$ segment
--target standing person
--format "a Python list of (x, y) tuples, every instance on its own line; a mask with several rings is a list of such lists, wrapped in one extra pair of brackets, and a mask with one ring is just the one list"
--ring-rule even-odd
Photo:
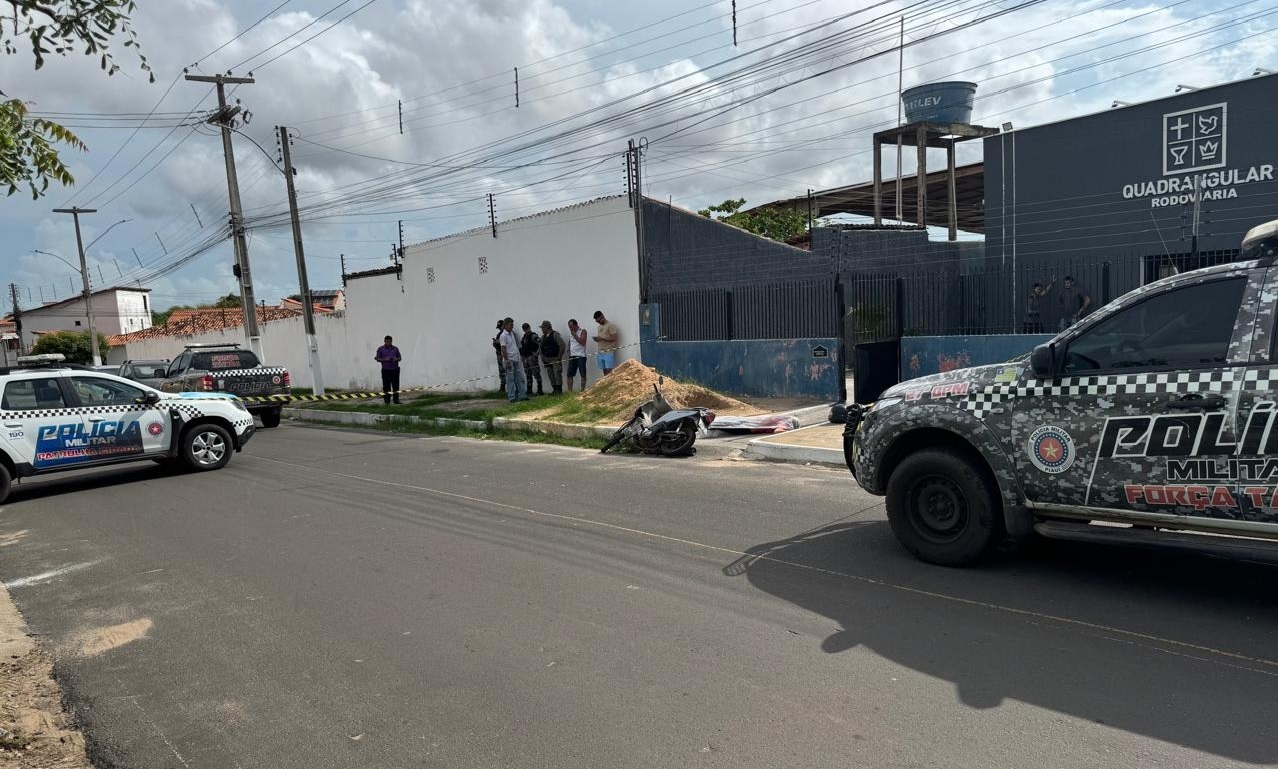
[(1087, 313), (1092, 301), (1090, 296), (1086, 289), (1075, 283), (1072, 277), (1067, 275), (1063, 280), (1063, 284), (1058, 296), (1060, 312), (1059, 330), (1064, 330), (1079, 320)]
[(596, 335), (593, 337), (599, 348), (598, 362), (604, 376), (608, 375), (615, 367), (615, 354), (619, 346), (620, 336), (618, 327), (607, 319), (601, 311), (596, 311), (593, 317), (598, 326)]
[(1041, 313), (1041, 299), (1054, 287), (1054, 279), (1045, 287), (1039, 282), (1034, 283), (1027, 297), (1026, 302), (1025, 320), (1023, 326), (1023, 333), (1030, 334), (1043, 334), (1043, 327)]
[(400, 370), (400, 362), (402, 358), (399, 350), (393, 343), (392, 337), (388, 334), (384, 339), (384, 344), (376, 350), (375, 359), (381, 366), (382, 385), (384, 400), (387, 405), (392, 403), (399, 404)]
[(504, 329), (504, 321), (500, 319), (496, 322), (496, 333), (491, 342), (495, 353), (497, 366), (499, 373), (500, 380), (499, 389), (503, 391), (507, 389), (506, 370), (505, 360), (500, 342), (500, 336)]
[(566, 342), (560, 333), (554, 330), (550, 321), (546, 320), (541, 323), (541, 346), (540, 351), (547, 378), (555, 395), (563, 392), (563, 359), (566, 352)]
[(526, 380), (526, 388), (529, 395), (533, 395), (533, 384), (535, 380), (537, 386), (535, 395), (544, 395), (543, 381), (540, 368), (540, 353), (541, 339), (532, 329), (529, 323), (522, 323), (523, 334), (520, 340), (520, 351), (523, 362)]
[(576, 319), (570, 319), (568, 323), (569, 335), (569, 357), (567, 371), (567, 388), (569, 392), (573, 391), (573, 382), (578, 370), (580, 373), (582, 391), (586, 390), (586, 353), (587, 333), (585, 329), (579, 326)]
[(503, 322), (503, 330), (498, 338), (502, 353), (504, 357), (506, 390), (509, 402), (514, 402), (527, 400), (527, 390), (518, 340), (514, 331), (514, 320), (508, 317)]

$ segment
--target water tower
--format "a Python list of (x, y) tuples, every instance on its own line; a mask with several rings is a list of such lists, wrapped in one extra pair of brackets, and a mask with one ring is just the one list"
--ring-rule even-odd
[[(973, 125), (970, 121), (977, 84), (964, 81), (948, 81), (919, 85), (906, 89), (900, 94), (906, 123), (874, 134), (874, 221), (876, 226), (882, 226), (883, 191), (882, 150), (884, 144), (916, 147), (917, 170), (914, 182), (916, 197), (913, 214), (920, 230), (927, 227), (927, 186), (943, 181), (929, 179), (927, 172), (927, 148), (946, 149), (947, 169), (943, 182), (947, 191), (949, 240), (957, 240), (957, 209), (955, 155), (957, 143), (996, 134), (998, 129)], [(904, 183), (900, 181), (894, 193), (900, 198), (903, 194)]]

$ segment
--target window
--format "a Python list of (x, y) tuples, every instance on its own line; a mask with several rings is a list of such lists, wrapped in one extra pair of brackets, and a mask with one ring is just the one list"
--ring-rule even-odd
[(7, 411), (66, 408), (66, 406), (57, 377), (46, 377), (11, 381), (6, 384), (3, 396), (0, 400), (0, 407)]
[(256, 368), (259, 364), (259, 360), (251, 350), (227, 349), (195, 353), (192, 368), (202, 371), (211, 371)]
[(75, 376), (70, 378), (83, 406), (98, 406), (128, 404), (138, 403), (145, 393), (140, 388), (120, 382), (93, 377), (81, 376)]
[(78, 327), (82, 326), (82, 322), (80, 320), (76, 320), (75, 322), (75, 326)]
[(168, 371), (168, 377), (176, 376), (182, 373), (186, 370), (186, 365), (190, 358), (190, 353), (184, 353), (176, 358), (172, 363)]
[(1065, 372), (1072, 373), (1106, 370), (1182, 368), (1196, 368), (1225, 365), (1246, 281), (1244, 276), (1184, 287), (1157, 295), (1126, 308), (1093, 326), (1069, 343), (1065, 361)]

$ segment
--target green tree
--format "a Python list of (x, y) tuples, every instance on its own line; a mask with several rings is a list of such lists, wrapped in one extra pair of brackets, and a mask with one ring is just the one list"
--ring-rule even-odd
[(229, 293), (218, 300), (211, 306), (215, 308), (240, 308), (242, 305), (242, 299), (240, 295), (233, 293)]
[[(41, 336), (32, 348), (32, 354), (53, 354), (58, 353), (64, 355), (68, 363), (89, 364), (92, 360), (92, 350), (91, 339), (88, 332), (59, 331)], [(98, 334), (100, 353), (104, 358), (110, 347), (105, 336)]]
[[(145, 56), (140, 52), (130, 17), (136, 8), (133, 0), (8, 0), (8, 5), (0, 32), (4, 53), (12, 55), (29, 45), (34, 58), (34, 69), (41, 69), (48, 55), (65, 56), (79, 50), (86, 55), (99, 57), (102, 69), (110, 76), (120, 70), (109, 48), (113, 38), (123, 38), (122, 46), (134, 49), (140, 59), (140, 67), (154, 78)], [(25, 185), (36, 200), (46, 192), (51, 180), (66, 186), (74, 183), (73, 177), (61, 159), (54, 145), (59, 143), (83, 151), (87, 148), (72, 132), (55, 122), (30, 116), (27, 103), (18, 97), (0, 101), (0, 184), (7, 185), (9, 196)], [(10, 96), (0, 87), (0, 96)]]
[(744, 212), (740, 210), (745, 203), (746, 199), (728, 199), (722, 203), (699, 210), (699, 214), (777, 241), (785, 241), (802, 234), (807, 231), (807, 219), (804, 213), (795, 209), (782, 207), (757, 208)]

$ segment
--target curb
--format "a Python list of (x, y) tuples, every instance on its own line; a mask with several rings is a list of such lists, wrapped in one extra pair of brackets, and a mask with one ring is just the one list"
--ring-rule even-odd
[(616, 427), (571, 424), (549, 421), (515, 419), (503, 417), (494, 417), (491, 424), (494, 429), (514, 432), (547, 434), (567, 438), (578, 439), (600, 437), (609, 438), (616, 431)]
[(365, 426), (388, 423), (424, 424), (441, 427), (449, 426), (480, 430), (487, 429), (488, 425), (484, 421), (440, 418), (430, 418), (408, 415), (386, 414), (377, 414), (361, 412), (345, 412), (310, 409), (284, 409), (283, 414), (293, 419), (306, 422), (333, 423)]
[(749, 441), (746, 445), (743, 455), (749, 458), (795, 463), (816, 463), (844, 467), (845, 463), (843, 451), (839, 449), (769, 442), (767, 439), (774, 436), (764, 436)]

